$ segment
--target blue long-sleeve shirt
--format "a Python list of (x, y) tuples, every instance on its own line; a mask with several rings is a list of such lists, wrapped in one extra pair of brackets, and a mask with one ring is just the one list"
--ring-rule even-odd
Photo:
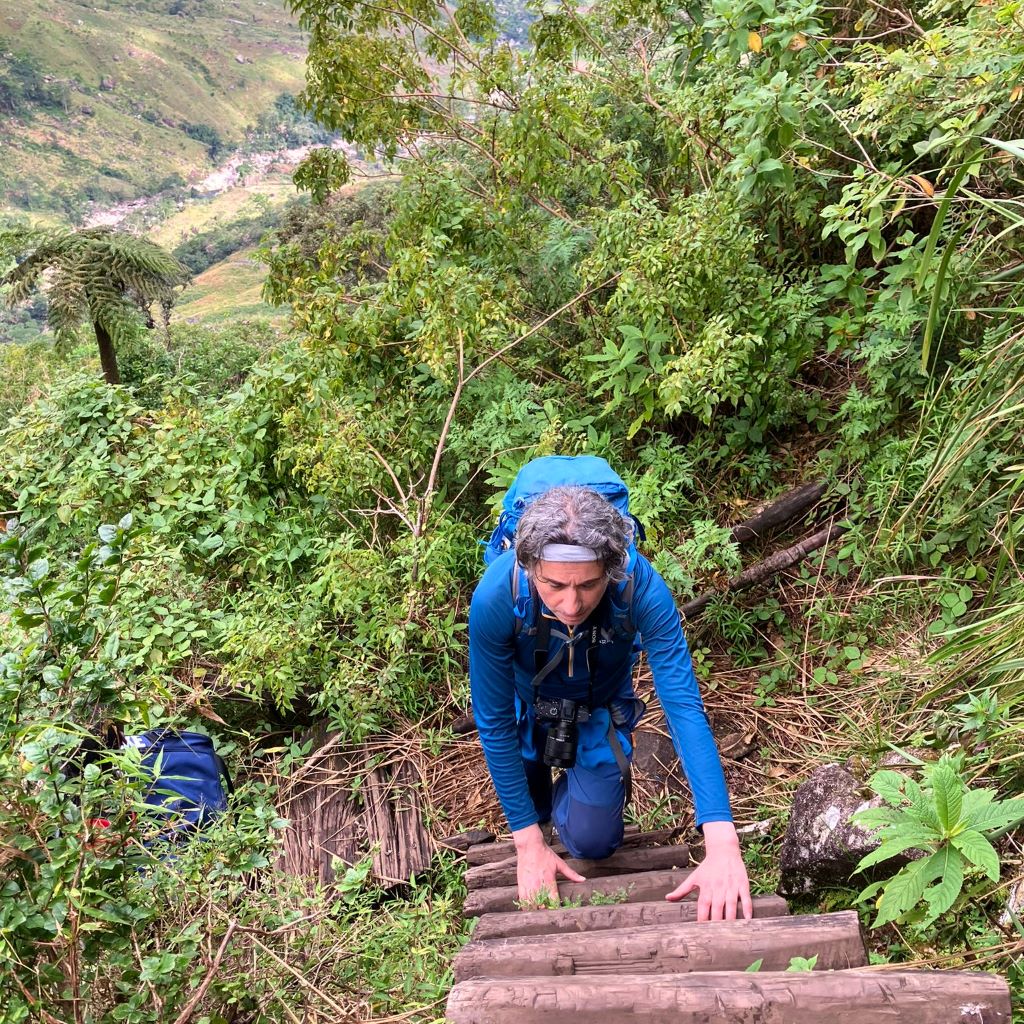
[[(520, 720), (533, 703), (534, 639), (525, 628), (517, 634), (512, 585), (515, 557), (511, 550), (497, 558), (485, 572), (473, 595), (469, 617), (470, 686), (473, 711), (490, 774), (511, 831), (521, 829), (539, 821), (527, 787), (520, 743)], [(697, 824), (732, 820), (723, 772), (696, 681), (679, 616), (667, 585), (644, 557), (637, 554), (633, 568), (634, 587), (630, 614), (651, 666), (655, 690), (663, 708), (673, 743), (682, 763), (694, 797)], [(596, 673), (602, 691), (617, 700), (633, 698), (632, 671), (635, 660), (633, 637), (617, 636), (608, 631), (597, 649)], [(563, 656), (556, 671), (545, 681), (545, 690), (573, 700), (587, 700), (591, 678), (582, 657)], [(566, 639), (560, 628), (553, 628), (548, 651), (553, 656)]]

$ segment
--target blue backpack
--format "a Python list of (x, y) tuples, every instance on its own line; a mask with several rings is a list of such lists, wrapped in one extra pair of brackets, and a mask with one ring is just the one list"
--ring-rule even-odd
[[(533, 459), (522, 467), (503, 498), (499, 519), (484, 549), (484, 563), (489, 565), (514, 544), (515, 531), (522, 514), (530, 503), (551, 488), (559, 486), (581, 486), (597, 492), (634, 523), (637, 537), (642, 541), (645, 535), (642, 525), (629, 511), (629, 494), (627, 486), (605, 459), (590, 455), (575, 456), (547, 456)], [(635, 543), (631, 543), (629, 550), (629, 572), (626, 578), (609, 590), (614, 628), (625, 635), (635, 633), (631, 612), (634, 583), (632, 569), (637, 554)], [(526, 627), (530, 633), (535, 632), (535, 622), (526, 623), (527, 615), (535, 619), (539, 603), (534, 596), (525, 572), (517, 562), (512, 571), (512, 594), (516, 612), (516, 635)]]
[(144, 802), (154, 809), (154, 817), (166, 819), (167, 824), (161, 838), (177, 839), (200, 830), (227, 809), (229, 793), (234, 791), (225, 762), (216, 752), (211, 738), (199, 732), (164, 730), (150, 730), (143, 735), (126, 737), (125, 744), (142, 750), (142, 766), (151, 777), (144, 795)]

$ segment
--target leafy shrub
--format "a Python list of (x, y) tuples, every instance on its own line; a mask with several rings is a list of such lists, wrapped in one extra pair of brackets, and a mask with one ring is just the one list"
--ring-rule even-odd
[(146, 406), (158, 403), (162, 394), (163, 386), (173, 369), (173, 360), (161, 338), (162, 333), (155, 329), (138, 328), (125, 332), (118, 342), (117, 349), (118, 366), (122, 383), (132, 389), (137, 400)]
[(92, 347), (79, 347), (71, 353), (59, 353), (48, 338), (41, 338), (25, 343), (15, 341), (0, 345), (0, 420), (6, 422), (26, 405), (47, 393), (50, 387), (65, 374), (86, 365), (94, 364), (98, 374), (99, 366)]
[(331, 135), (317, 124), (303, 109), (292, 94), (282, 93), (274, 101), (271, 108), (258, 116), (256, 123), (246, 130), (245, 151), (258, 152), (272, 147), (283, 146), (290, 148), (313, 145), (323, 145), (331, 142)]
[(268, 319), (236, 319), (216, 327), (176, 323), (169, 328), (167, 348), (173, 376), (187, 382), (200, 393), (213, 396), (222, 395), (238, 388), (255, 363), (281, 341), (278, 330)]
[(1024, 799), (999, 800), (994, 790), (969, 788), (963, 779), (963, 761), (945, 754), (939, 761), (923, 768), (921, 785), (900, 772), (880, 771), (871, 778), (871, 786), (890, 806), (865, 810), (854, 815), (853, 821), (865, 827), (879, 827), (880, 847), (862, 858), (856, 870), (863, 870), (911, 850), (925, 850), (926, 856), (911, 861), (890, 878), (870, 884), (859, 894), (862, 901), (879, 895), (875, 927), (894, 921), (908, 921), (924, 928), (951, 909), (960, 895), (966, 874), (982, 872), (994, 883), (1000, 878), (999, 858), (990, 840), (1007, 827), (1024, 820)]
[(286, 209), (270, 246), (263, 249), (262, 258), (269, 264), (265, 292), (270, 302), (280, 303), (312, 292), (317, 282), (340, 281), (349, 288), (361, 281), (378, 281), (387, 263), (383, 248), (386, 227), (390, 220), (396, 185), (388, 181), (365, 186), (353, 193), (337, 192), (320, 205), (296, 200)]
[(62, 103), (63, 97), (61, 90), (44, 71), (31, 55), (7, 52), (0, 55), (0, 111), (9, 116), (29, 113), (36, 107), (52, 107)]
[(216, 127), (207, 124), (184, 122), (181, 127), (184, 133), (189, 137), (201, 143), (206, 146), (210, 159), (216, 159), (225, 148), (225, 141)]

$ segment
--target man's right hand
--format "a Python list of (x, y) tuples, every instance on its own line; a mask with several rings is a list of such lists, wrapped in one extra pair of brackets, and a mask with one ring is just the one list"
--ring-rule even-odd
[(586, 879), (566, 864), (548, 845), (539, 826), (535, 824), (512, 833), (517, 853), (517, 874), (518, 898), (521, 905), (526, 906), (542, 892), (558, 901), (557, 877), (561, 875), (571, 881), (582, 882)]

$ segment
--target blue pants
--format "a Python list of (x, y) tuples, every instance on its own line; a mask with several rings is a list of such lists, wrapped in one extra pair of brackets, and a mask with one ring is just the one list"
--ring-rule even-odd
[(578, 765), (562, 773), (556, 782), (552, 784), (552, 769), (540, 762), (524, 759), (523, 763), (531, 797), (542, 823), (553, 818), (559, 837), (572, 857), (603, 860), (622, 844), (624, 832), (623, 813), (625, 789), (618, 766), (614, 764), (600, 764), (586, 769)]

